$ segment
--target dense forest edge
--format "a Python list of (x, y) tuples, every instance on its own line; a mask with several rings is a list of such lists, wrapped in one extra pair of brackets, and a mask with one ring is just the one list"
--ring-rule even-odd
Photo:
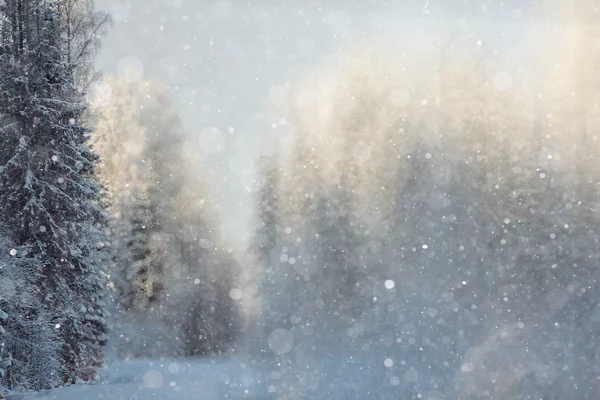
[[(437, 38), (431, 46), (414, 53), (396, 52), (394, 44), (373, 38), (348, 44), (307, 74), (279, 87), (275, 102), (264, 107), (279, 119), (279, 137), (256, 161), (252, 234), (247, 248), (235, 253), (219, 230), (218, 206), (212, 203), (201, 165), (202, 151), (193, 132), (186, 132), (169, 90), (159, 82), (119, 79), (97, 73), (93, 62), (111, 22), (109, 14), (95, 10), (94, 0), (0, 0), (0, 394), (100, 381), (99, 370), (109, 356), (121, 359), (223, 356), (244, 353), (277, 361), (280, 399), (321, 398), (369, 385), (400, 395), (437, 399), (521, 398), (594, 399), (598, 390), (600, 335), (599, 168), (600, 138), (600, 46), (597, 7), (589, 0), (560, 5), (549, 0), (543, 6), (562, 9), (564, 24), (533, 26), (513, 52), (532, 56), (526, 60), (504, 57), (468, 35), (450, 32)], [(370, 374), (352, 379), (358, 359)], [(329, 363), (310, 368), (312, 360), (326, 354)], [(333, 368), (338, 374), (320, 383), (323, 370)]]

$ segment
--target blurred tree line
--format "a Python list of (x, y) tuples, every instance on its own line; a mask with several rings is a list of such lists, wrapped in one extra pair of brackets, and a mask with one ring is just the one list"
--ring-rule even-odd
[[(564, 32), (534, 31), (521, 49), (554, 39), (555, 47), (534, 50), (530, 66), (497, 59), (485, 45), (469, 46), (457, 35), (439, 39), (432, 53), (399, 55), (369, 43), (341, 53), (288, 91), (287, 100), (275, 108), (287, 120), (279, 155), (262, 157), (256, 196), (257, 229), (251, 248), (261, 277), (258, 284), (265, 293), (261, 312), (255, 316), (264, 331), (256, 337), (268, 349), (270, 332), (283, 327), (294, 335), (293, 351), (279, 355), (283, 372), (290, 366), (286, 391), (291, 398), (322, 398), (345, 391), (349, 399), (366, 382), (349, 378), (353, 357), (365, 370), (363, 378), (369, 376), (398, 396), (433, 398), (595, 398), (596, 384), (600, 287), (598, 214), (600, 105), (597, 88), (600, 83), (597, 30), (577, 18), (587, 15), (581, 3)], [(298, 367), (312, 358), (322, 360), (327, 353), (338, 359), (335, 377), (315, 386), (326, 369)], [(381, 366), (387, 357), (391, 365)]]

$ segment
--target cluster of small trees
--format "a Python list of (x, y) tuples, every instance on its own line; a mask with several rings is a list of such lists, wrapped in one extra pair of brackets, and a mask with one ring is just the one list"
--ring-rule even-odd
[[(286, 155), (264, 159), (256, 205), (258, 224), (253, 246), (265, 295), (261, 317), (265, 339), (273, 329), (287, 329), (293, 336), (293, 349), (281, 355), (282, 364), (300, 365), (312, 356), (321, 361), (324, 350), (357, 358), (365, 376), (369, 376), (398, 396), (481, 398), (542, 398), (550, 393), (558, 398), (592, 398), (599, 388), (592, 377), (597, 374), (598, 312), (600, 293), (598, 191), (600, 176), (598, 153), (598, 59), (584, 38), (594, 36), (581, 25), (574, 25), (565, 40), (556, 40), (557, 50), (539, 56), (539, 76), (527, 76), (518, 68), (485, 62), (492, 58), (483, 45), (467, 57), (449, 43), (441, 43), (433, 58), (410, 55), (400, 59), (386, 52), (362, 49), (340, 56), (299, 84), (279, 111), (285, 115), (292, 139)], [(341, 372), (353, 362), (340, 363), (333, 379), (313, 387), (322, 372), (317, 365), (307, 377), (294, 370), (287, 387), (292, 393), (307, 393), (309, 399), (348, 389), (348, 399), (360, 384)], [(578, 54), (572, 65), (558, 64), (554, 54)]]
[[(236, 305), (229, 293), (236, 285), (237, 265), (219, 235), (211, 204), (206, 197), (200, 164), (197, 158), (200, 152), (183, 128), (164, 87), (146, 82), (124, 83), (109, 78), (104, 82), (111, 87), (111, 101), (99, 110), (94, 146), (103, 159), (99, 174), (105, 182), (111, 201), (110, 211), (115, 217), (111, 226), (115, 239), (114, 279), (117, 289), (118, 330), (123, 341), (115, 344), (122, 357), (140, 356), (197, 355), (220, 353), (230, 349), (238, 327), (238, 315)], [(126, 135), (121, 129), (127, 125)]]

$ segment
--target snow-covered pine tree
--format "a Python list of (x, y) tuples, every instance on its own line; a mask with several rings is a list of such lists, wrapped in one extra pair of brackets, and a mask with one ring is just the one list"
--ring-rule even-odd
[(82, 125), (80, 119), (85, 110), (83, 95), (75, 86), (73, 75), (75, 66), (66, 62), (61, 19), (61, 1), (18, 1), (14, 0), (1, 10), (4, 19), (18, 21), (11, 35), (4, 35), (0, 60), (0, 111), (3, 138), (0, 153), (0, 218), (16, 248), (34, 262), (36, 295), (44, 311), (50, 315), (49, 323), (60, 338), (60, 369), (54, 372), (66, 383), (80, 377), (88, 380), (93, 374), (93, 368), (101, 363), (106, 330), (104, 295), (104, 273), (95, 259), (96, 253), (92, 241), (98, 237), (97, 225), (101, 222), (103, 214), (97, 204), (100, 190), (94, 176), (94, 167), (97, 157), (88, 147), (89, 130)]
[(152, 248), (151, 242), (153, 234), (160, 229), (156, 216), (156, 200), (139, 194), (132, 199), (127, 206), (129, 217), (124, 223), (124, 239), (117, 255), (120, 268), (117, 272), (123, 275), (120, 278), (120, 304), (128, 311), (144, 310), (150, 307), (152, 303), (157, 301), (161, 293), (162, 265), (156, 250)]
[(57, 373), (60, 369), (61, 362), (59, 358), (60, 344), (57, 331), (52, 323), (52, 313), (41, 305), (37, 284), (39, 264), (33, 259), (20, 255), (3, 232), (0, 236), (0, 347), (2, 347), (0, 355), (0, 394), (3, 389), (12, 389), (17, 386), (33, 389), (40, 389), (58, 385), (60, 377)]
[(278, 160), (274, 157), (262, 156), (259, 161), (258, 166), (259, 176), (256, 191), (256, 199), (258, 227), (255, 236), (253, 251), (261, 264), (266, 263), (264, 267), (268, 268), (270, 253), (275, 246), (277, 241), (277, 222), (278, 218), (277, 203), (277, 185), (279, 178), (279, 167)]
[(255, 299), (257, 310), (252, 310), (255, 315), (259, 312), (269, 315), (268, 321), (258, 315), (250, 316), (253, 334), (249, 336), (263, 340), (275, 327), (285, 317), (280, 304), (276, 302), (277, 307), (270, 307), (272, 300), (281, 298), (279, 293), (282, 289), (275, 284), (279, 280), (275, 277), (282, 272), (276, 267), (280, 257), (275, 250), (280, 242), (278, 235), (278, 224), (279, 216), (277, 200), (278, 183), (280, 178), (280, 166), (276, 157), (262, 156), (257, 163), (258, 175), (255, 192), (256, 202), (256, 226), (249, 250), (257, 267), (255, 272), (248, 269), (247, 286), (246, 291), (257, 293), (268, 293), (268, 295)]

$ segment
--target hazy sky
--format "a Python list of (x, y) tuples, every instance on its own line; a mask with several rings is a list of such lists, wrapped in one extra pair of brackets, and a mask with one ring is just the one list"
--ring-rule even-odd
[(336, 47), (362, 37), (381, 37), (400, 47), (423, 45), (441, 32), (459, 32), (474, 44), (482, 38), (499, 46), (518, 41), (523, 24), (534, 12), (527, 7), (532, 1), (372, 1), (303, 1), (297, 0), (273, 1), (135, 0), (97, 0), (97, 7), (113, 14), (114, 25), (105, 41), (96, 66), (104, 72), (120, 75), (128, 68), (137, 70), (144, 79), (159, 80), (170, 86), (187, 131), (207, 150), (202, 167), (214, 171), (211, 185), (213, 198), (222, 206), (221, 212), (227, 236), (239, 244), (243, 242), (248, 220), (250, 199), (245, 188), (252, 185), (252, 165), (259, 151), (275, 145), (271, 135), (277, 135), (277, 116), (269, 114), (269, 101), (273, 93), (273, 87), (291, 81), (335, 51)]

